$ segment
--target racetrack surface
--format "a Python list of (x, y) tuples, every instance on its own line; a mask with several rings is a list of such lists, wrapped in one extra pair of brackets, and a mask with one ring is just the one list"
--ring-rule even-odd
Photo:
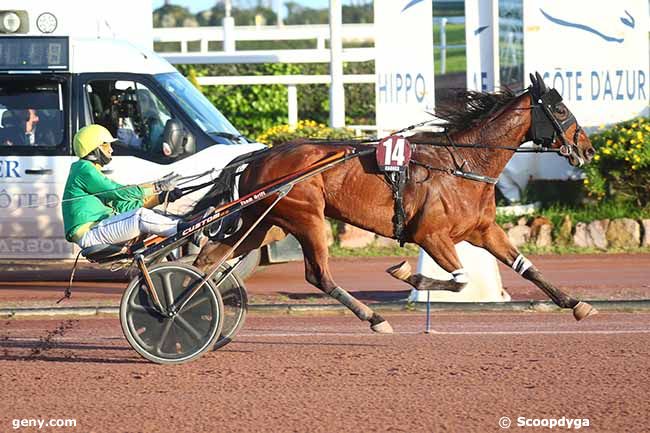
[(480, 432), (503, 431), (497, 424), (502, 416), (510, 417), (513, 431), (561, 431), (565, 429), (516, 427), (517, 417), (589, 419), (589, 432), (637, 432), (650, 430), (650, 313), (601, 313), (579, 323), (566, 313), (443, 313), (432, 315), (433, 334), (423, 334), (425, 316), (419, 312), (387, 316), (397, 332), (391, 336), (372, 334), (365, 324), (350, 315), (310, 316), (276, 315), (251, 315), (237, 341), (188, 364), (162, 367), (145, 362), (127, 345), (116, 318), (37, 320), (4, 320), (0, 337), (0, 385), (5, 397), (0, 402), (0, 432), (13, 431), (12, 419), (42, 418), (77, 419), (77, 429), (50, 428), (43, 431), (106, 432), (231, 432), (246, 431), (312, 432), (385, 431), (422, 432)]

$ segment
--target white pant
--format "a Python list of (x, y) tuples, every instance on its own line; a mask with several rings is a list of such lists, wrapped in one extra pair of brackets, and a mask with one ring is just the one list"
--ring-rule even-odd
[(77, 243), (82, 248), (86, 248), (94, 245), (103, 244), (119, 244), (137, 237), (142, 234), (154, 234), (162, 236), (171, 236), (177, 233), (177, 224), (178, 220), (160, 214), (146, 208), (138, 208), (103, 220), (93, 227), (86, 233), (82, 237)]

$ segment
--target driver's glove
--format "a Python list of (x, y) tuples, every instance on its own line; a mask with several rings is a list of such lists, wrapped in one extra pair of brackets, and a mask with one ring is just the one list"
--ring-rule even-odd
[(171, 191), (175, 189), (177, 184), (181, 177), (182, 176), (172, 173), (171, 173), (158, 180), (153, 183), (155, 193), (156, 192), (164, 192)]
[(184, 195), (182, 190), (178, 188), (175, 188), (169, 191), (163, 191), (158, 194), (158, 199), (159, 203), (163, 203), (167, 202), (171, 203), (174, 202), (180, 198)]

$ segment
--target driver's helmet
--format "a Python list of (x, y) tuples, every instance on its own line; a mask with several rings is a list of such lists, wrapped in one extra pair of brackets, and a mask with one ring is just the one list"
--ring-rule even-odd
[(75, 134), (73, 144), (73, 149), (76, 156), (83, 158), (98, 148), (104, 143), (112, 143), (117, 141), (105, 127), (97, 124), (92, 124), (82, 128)]

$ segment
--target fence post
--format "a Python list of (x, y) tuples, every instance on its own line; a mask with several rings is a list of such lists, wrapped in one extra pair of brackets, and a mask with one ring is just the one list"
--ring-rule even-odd
[(336, 128), (345, 126), (345, 98), (343, 82), (342, 49), (342, 5), (341, 0), (329, 0), (330, 54), (330, 73), (331, 77), (330, 90), (330, 127)]
[(288, 84), (287, 87), (288, 92), (287, 96), (288, 100), (288, 122), (289, 126), (294, 127), (297, 125), (298, 117), (298, 110), (297, 89), (295, 84)]
[(446, 33), (446, 27), (448, 19), (446, 17), (442, 17), (440, 21), (440, 74), (446, 74), (446, 56), (447, 52)]
[(223, 17), (223, 35), (224, 33), (223, 41), (223, 52), (233, 52), (236, 50), (235, 28), (235, 23), (234, 18), (230, 16)]
[(200, 41), (200, 52), (205, 53), (209, 52), (208, 51), (208, 39), (206, 38), (202, 38)]

